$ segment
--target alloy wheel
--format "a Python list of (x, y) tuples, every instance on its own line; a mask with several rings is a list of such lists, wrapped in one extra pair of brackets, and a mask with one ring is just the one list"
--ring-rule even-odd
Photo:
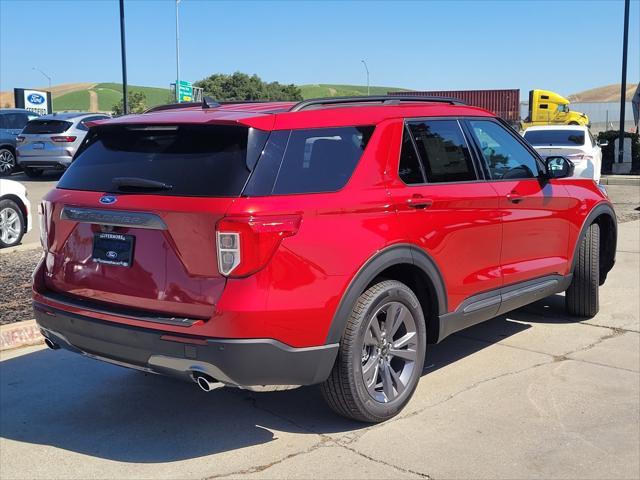
[(416, 360), (418, 356), (418, 337), (415, 320), (411, 312), (403, 303), (392, 301), (380, 306), (371, 317), (365, 331), (362, 349), (362, 374), (365, 385), (370, 396), (378, 402), (383, 403), (391, 402), (404, 392), (408, 385), (416, 367)]
[(15, 164), (15, 158), (11, 151), (7, 150), (2, 150), (0, 153), (0, 175), (7, 175), (11, 173), (14, 168)]
[(17, 242), (20, 237), (22, 228), (20, 216), (18, 214), (13, 208), (5, 208), (0, 211), (0, 240), (7, 245), (11, 245)]

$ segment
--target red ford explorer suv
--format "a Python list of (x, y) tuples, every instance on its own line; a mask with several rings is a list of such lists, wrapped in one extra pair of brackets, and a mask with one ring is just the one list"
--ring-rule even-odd
[(564, 157), (541, 158), (516, 132), (490, 112), (449, 99), (405, 96), (319, 99), (299, 103), (189, 104), (158, 107), (147, 113), (94, 123), (70, 168), (41, 204), (43, 257), (33, 276), (34, 313), (48, 345), (127, 367), (194, 380), (206, 392), (222, 384), (257, 390), (319, 384), (329, 406), (343, 416), (374, 423), (393, 417), (407, 404), (422, 374), (427, 343), (435, 343), (460, 330), (558, 292), (566, 291), (566, 308), (570, 314), (588, 318), (598, 312), (598, 290), (614, 263), (617, 230), (615, 213), (605, 194), (591, 180), (569, 179), (574, 166)]

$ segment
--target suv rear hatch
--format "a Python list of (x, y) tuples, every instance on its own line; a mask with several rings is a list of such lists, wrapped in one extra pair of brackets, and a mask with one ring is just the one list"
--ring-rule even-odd
[(21, 161), (27, 161), (32, 157), (40, 157), (45, 156), (69, 158), (70, 156), (65, 147), (68, 147), (70, 142), (74, 141), (77, 137), (70, 137), (64, 133), (74, 124), (70, 121), (46, 119), (37, 119), (29, 121), (19, 136), (20, 141), (18, 144)]
[(43, 204), (48, 229), (45, 285), (54, 295), (116, 314), (162, 318), (208, 319), (212, 315), (226, 280), (218, 271), (216, 249), (216, 223), (242, 191), (268, 136), (264, 131), (237, 125), (147, 125), (107, 124), (92, 128), (72, 164)]

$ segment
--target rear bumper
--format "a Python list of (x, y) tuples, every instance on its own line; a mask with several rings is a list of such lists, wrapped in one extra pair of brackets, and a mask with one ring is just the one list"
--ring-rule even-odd
[(327, 378), (333, 366), (338, 350), (338, 344), (301, 348), (294, 348), (272, 339), (225, 339), (179, 336), (172, 333), (117, 324), (67, 312), (34, 301), (35, 318), (44, 336), (61, 347), (87, 356), (123, 366), (189, 380), (194, 373), (205, 373), (225, 384), (242, 387), (277, 385), (297, 386), (320, 383)]
[(72, 157), (68, 156), (50, 156), (18, 156), (16, 160), (19, 166), (24, 167), (51, 168), (66, 168), (72, 163)]

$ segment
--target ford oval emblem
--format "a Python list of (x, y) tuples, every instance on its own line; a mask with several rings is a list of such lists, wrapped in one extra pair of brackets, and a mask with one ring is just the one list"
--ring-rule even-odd
[(113, 251), (107, 251), (106, 254), (107, 257), (111, 259), (116, 259), (118, 255), (117, 252)]
[(103, 204), (108, 205), (115, 203), (117, 201), (117, 197), (116, 197), (112, 195), (105, 195), (101, 197), (99, 201)]
[(33, 104), (40, 105), (44, 103), (45, 103), (45, 97), (41, 95), (36, 93), (33, 93), (29, 95), (28, 94), (27, 99), (28, 101)]

